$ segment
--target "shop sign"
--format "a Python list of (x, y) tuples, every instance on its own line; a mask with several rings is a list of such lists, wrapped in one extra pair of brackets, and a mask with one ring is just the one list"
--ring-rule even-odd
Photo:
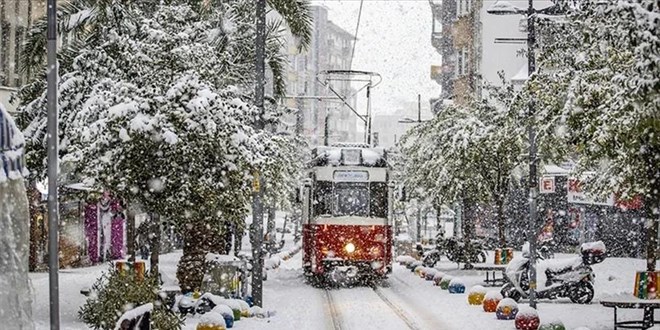
[(606, 198), (599, 196), (594, 196), (583, 191), (581, 181), (574, 179), (570, 179), (568, 185), (567, 198), (569, 203), (596, 205), (614, 206), (614, 194), (609, 194)]
[(543, 194), (555, 193), (556, 189), (555, 188), (555, 178), (554, 176), (550, 176), (548, 177), (541, 177), (540, 180), (540, 184), (539, 191), (542, 195)]

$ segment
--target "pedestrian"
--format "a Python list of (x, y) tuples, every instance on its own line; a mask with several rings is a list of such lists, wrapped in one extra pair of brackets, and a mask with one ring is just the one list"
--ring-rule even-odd
[(25, 166), (24, 149), (24, 137), (4, 107), (0, 103), (0, 319), (5, 326), (9, 325), (14, 329), (21, 330), (34, 329), (32, 318), (31, 293), (28, 274), (29, 244), (29, 212), (27, 195), (24, 180), (28, 173)]

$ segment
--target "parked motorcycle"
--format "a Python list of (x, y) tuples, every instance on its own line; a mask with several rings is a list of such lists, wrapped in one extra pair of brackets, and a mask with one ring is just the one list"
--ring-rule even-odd
[(432, 267), (440, 260), (442, 254), (444, 254), (450, 261), (459, 263), (483, 263), (486, 261), (487, 255), (482, 242), (479, 240), (472, 240), (466, 244), (466, 241), (453, 237), (448, 238), (440, 237), (436, 237), (436, 248), (425, 253), (423, 260), (425, 266)]
[[(536, 297), (540, 299), (555, 299), (561, 297), (568, 297), (573, 303), (586, 304), (591, 302), (594, 296), (594, 283), (595, 275), (590, 265), (602, 262), (606, 256), (606, 249), (602, 241), (590, 243), (586, 243), (581, 246), (581, 255), (573, 258), (545, 260), (542, 256), (538, 255), (537, 270), (537, 284)], [(527, 242), (523, 248), (523, 256), (515, 258), (508, 265), (504, 275), (506, 283), (501, 290), (502, 295), (518, 301), (522, 298), (527, 298), (529, 294), (529, 247)]]

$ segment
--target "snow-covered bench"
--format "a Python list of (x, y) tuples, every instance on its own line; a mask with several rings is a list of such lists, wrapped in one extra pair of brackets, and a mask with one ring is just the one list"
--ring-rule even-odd
[[(486, 275), (484, 282), (484, 286), (498, 286), (504, 284), (505, 280), (503, 274), (506, 269), (507, 265), (498, 265), (486, 263), (478, 263), (473, 265), (473, 270), (480, 271), (485, 271)], [(502, 274), (498, 279), (497, 275), (498, 272)], [(490, 274), (493, 274), (491, 279)]]
[[(600, 302), (602, 306), (613, 308), (614, 310), (614, 329), (640, 329), (644, 330), (652, 328), (656, 323), (660, 324), (660, 320), (654, 320), (654, 310), (660, 308), (660, 299), (654, 299), (650, 300), (646, 299), (640, 299), (635, 297), (631, 294), (625, 294), (603, 299)], [(617, 317), (617, 308), (632, 309), (643, 309), (644, 312), (642, 320), (619, 321)]]

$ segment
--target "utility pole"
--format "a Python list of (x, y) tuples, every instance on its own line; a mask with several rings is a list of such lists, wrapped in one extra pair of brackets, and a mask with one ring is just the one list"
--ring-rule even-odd
[[(529, 295), (530, 307), (536, 308), (536, 290), (537, 286), (536, 259), (537, 204), (538, 189), (537, 170), (537, 157), (535, 118), (535, 109), (533, 100), (530, 100), (528, 105), (529, 125), (528, 129), (529, 141), (529, 211), (530, 218), (529, 222), (528, 237), (530, 253), (529, 262), (530, 262), (529, 279), (529, 283), (530, 291)], [(527, 18), (528, 30), (527, 36), (528, 54), (528, 79), (530, 79), (535, 70), (535, 34), (534, 17), (535, 11), (533, 5), (533, 0), (528, 0)]]
[[(538, 189), (537, 166), (538, 161), (536, 139), (535, 114), (535, 106), (533, 100), (530, 100), (528, 104), (528, 115), (529, 123), (527, 128), (529, 141), (529, 193), (528, 197), (529, 203), (529, 222), (528, 226), (529, 258), (530, 267), (529, 272), (529, 281), (530, 291), (529, 295), (530, 307), (536, 308), (536, 300), (537, 278), (536, 269), (537, 227), (537, 205)], [(556, 15), (555, 6), (551, 6), (545, 9), (535, 10), (533, 4), (533, 0), (528, 0), (528, 6), (526, 10), (512, 6), (508, 3), (503, 5), (497, 2), (487, 9), (487, 13), (498, 15), (516, 15), (525, 14), (527, 17), (527, 39), (528, 79), (530, 79), (535, 70), (535, 49), (536, 37), (534, 16), (538, 13)], [(516, 38), (509, 38), (508, 40), (516, 41)]]
[[(263, 306), (263, 198), (263, 190), (261, 176), (256, 174), (254, 179), (253, 188), (253, 197), (252, 210), (253, 214), (252, 229), (252, 250), (253, 254), (252, 275), (252, 297), (255, 306)], [(266, 0), (256, 0), (256, 38), (255, 42), (256, 58), (256, 73), (255, 104), (259, 110), (259, 116), (255, 124), (255, 129), (259, 131), (264, 129), (263, 117), (264, 113), (265, 62), (266, 8)]]
[(57, 80), (58, 73), (57, 62), (57, 0), (48, 0), (47, 11), (47, 113), (47, 127), (48, 135), (47, 144), (48, 148), (47, 152), (48, 166), (47, 170), (48, 182), (48, 218), (49, 282), (50, 324), (51, 330), (60, 330), (59, 297), (59, 281), (58, 277), (59, 265), (59, 249), (58, 244), (59, 216), (58, 193), (58, 154), (59, 150), (58, 137)]

